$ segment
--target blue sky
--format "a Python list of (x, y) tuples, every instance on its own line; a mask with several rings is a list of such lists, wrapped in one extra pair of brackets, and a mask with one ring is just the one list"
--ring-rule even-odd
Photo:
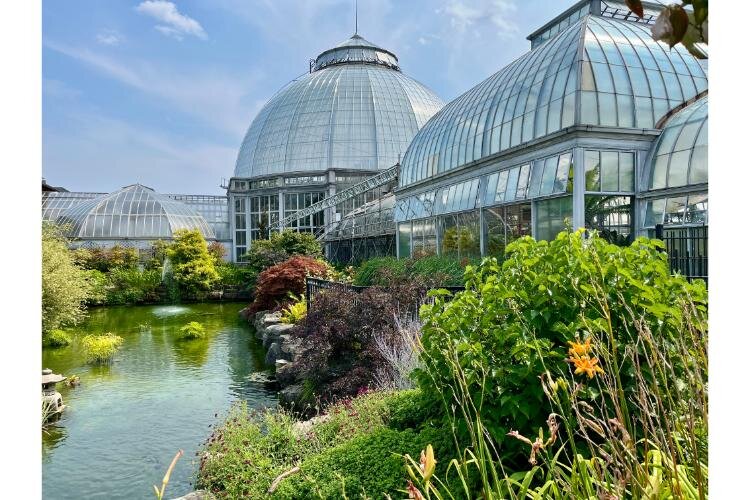
[[(351, 36), (354, 26), (353, 0), (207, 0), (199, 1), (83, 0), (43, 1), (43, 173), (49, 183), (73, 190), (110, 191), (138, 181), (161, 192), (221, 194), (220, 180), (231, 177), (239, 145), (251, 121), (266, 101), (283, 85), (307, 71), (309, 59)], [(574, 3), (560, 0), (359, 0), (359, 33), (369, 40), (396, 53), (404, 72), (426, 85), (448, 102), (528, 50), (526, 35)]]

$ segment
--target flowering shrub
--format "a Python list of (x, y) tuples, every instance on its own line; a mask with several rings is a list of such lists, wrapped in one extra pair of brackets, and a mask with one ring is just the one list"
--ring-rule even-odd
[(289, 299), (289, 295), (303, 295), (305, 291), (305, 276), (325, 277), (330, 267), (325, 262), (304, 256), (294, 256), (283, 262), (269, 268), (262, 272), (258, 278), (255, 293), (255, 299), (248, 310), (253, 314), (259, 311), (274, 309)]
[[(482, 414), (492, 437), (501, 445), (508, 444), (506, 434), (514, 429), (526, 435), (533, 435), (539, 422), (545, 422), (549, 409), (539, 377), (547, 372), (555, 376), (573, 371), (582, 383), (605, 370), (585, 339), (591, 337), (612, 347), (611, 363), (617, 371), (620, 397), (635, 414), (637, 407), (638, 375), (652, 380), (649, 365), (640, 363), (639, 329), (647, 328), (656, 337), (676, 342), (688, 326), (705, 333), (707, 294), (703, 282), (688, 283), (683, 277), (670, 275), (661, 243), (641, 238), (628, 247), (616, 247), (595, 235), (587, 240), (581, 231), (574, 233), (562, 232), (552, 243), (523, 238), (508, 246), (505, 262), (501, 265), (494, 259), (485, 259), (478, 268), (467, 267), (467, 289), (448, 302), (437, 291), (434, 304), (422, 306), (424, 360), (428, 367), (418, 372), (419, 387), (436, 399), (451, 398), (457, 369), (466, 381), (467, 390)], [(689, 397), (681, 392), (681, 378), (692, 368), (671, 351), (663, 353), (672, 364), (675, 397)], [(580, 396), (591, 401), (601, 395), (595, 383), (581, 385)], [(695, 314), (685, 314), (687, 304), (695, 309)]]

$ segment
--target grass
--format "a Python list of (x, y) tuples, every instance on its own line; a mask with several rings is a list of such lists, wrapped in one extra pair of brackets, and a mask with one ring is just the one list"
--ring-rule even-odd
[(116, 335), (110, 332), (100, 335), (88, 335), (82, 338), (81, 344), (83, 348), (87, 363), (94, 364), (107, 364), (111, 362), (115, 354), (120, 347), (123, 341), (122, 337)]
[(178, 330), (178, 337), (182, 340), (202, 339), (206, 337), (207, 333), (204, 326), (200, 323), (195, 321), (191, 321), (182, 327)]

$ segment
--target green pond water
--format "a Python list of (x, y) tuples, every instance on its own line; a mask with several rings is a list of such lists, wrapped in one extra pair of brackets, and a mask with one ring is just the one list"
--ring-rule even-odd
[[(243, 304), (191, 304), (175, 306), (110, 307), (92, 309), (86, 323), (76, 330), (73, 344), (62, 349), (43, 349), (43, 366), (61, 374), (80, 376), (81, 386), (70, 388), (57, 384), (67, 407), (62, 417), (43, 437), (43, 498), (48, 499), (116, 499), (153, 498), (152, 484), (159, 485), (169, 463), (179, 448), (185, 452), (173, 472), (165, 498), (173, 498), (191, 491), (197, 467), (196, 452), (235, 400), (246, 400), (251, 407), (275, 406), (277, 395), (266, 389), (262, 381), (262, 349), (247, 323), (237, 316)], [(123, 336), (124, 342), (110, 366), (88, 366), (78, 343), (83, 334), (110, 332)], [(209, 333), (208, 339), (184, 341), (176, 339), (176, 330), (189, 321), (200, 321)]]

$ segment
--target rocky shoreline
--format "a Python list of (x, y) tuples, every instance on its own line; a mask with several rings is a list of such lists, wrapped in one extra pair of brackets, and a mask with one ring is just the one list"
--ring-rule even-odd
[(303, 388), (303, 382), (298, 379), (294, 363), (299, 358), (302, 349), (301, 340), (292, 335), (294, 324), (285, 324), (281, 322), (281, 312), (260, 311), (252, 318), (244, 308), (239, 314), (254, 326), (256, 338), (262, 341), (263, 346), (266, 351), (265, 361), (266, 365), (275, 367), (275, 383), (279, 390), (279, 402), (284, 408), (299, 410), (304, 406), (301, 400)]

